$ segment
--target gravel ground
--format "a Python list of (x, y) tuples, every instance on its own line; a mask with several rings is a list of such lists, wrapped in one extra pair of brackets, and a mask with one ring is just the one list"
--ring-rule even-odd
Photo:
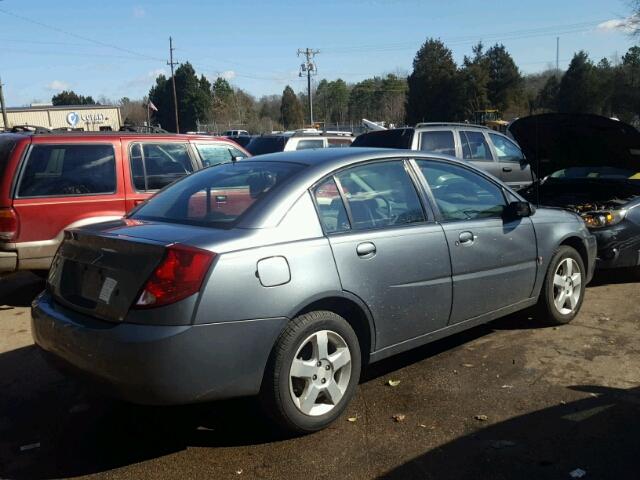
[[(251, 399), (175, 408), (145, 408), (102, 398), (50, 369), (39, 356), (31, 341), (28, 304), (43, 285), (34, 275), (20, 274), (0, 280), (0, 343), (0, 478), (55, 478), (80, 476), (121, 479), (170, 478), (242, 478), (333, 479), (343, 478), (438, 479), (563, 479), (586, 472), (586, 479), (640, 478), (640, 286), (629, 272), (617, 271), (599, 275), (588, 289), (582, 312), (570, 326), (541, 328), (536, 319), (522, 312), (387, 360), (366, 369), (356, 397), (343, 417), (325, 431), (299, 438), (283, 438), (272, 432)], [(398, 386), (389, 386), (388, 380), (400, 380)]]

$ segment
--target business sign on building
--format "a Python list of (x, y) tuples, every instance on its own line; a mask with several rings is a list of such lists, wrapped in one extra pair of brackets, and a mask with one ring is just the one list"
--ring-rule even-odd
[(109, 120), (109, 119), (105, 114), (100, 112), (96, 113), (79, 113), (74, 111), (67, 114), (66, 120), (69, 125), (73, 128), (75, 128), (79, 125), (84, 124), (103, 124)]

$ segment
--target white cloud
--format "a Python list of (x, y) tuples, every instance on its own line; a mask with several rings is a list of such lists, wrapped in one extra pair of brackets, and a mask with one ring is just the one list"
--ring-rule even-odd
[(145, 17), (146, 13), (145, 9), (140, 6), (134, 6), (132, 11), (133, 17), (137, 18), (141, 18)]
[(637, 30), (640, 26), (640, 15), (633, 15), (627, 18), (617, 19), (612, 19), (598, 24), (597, 29), (604, 32), (619, 31), (626, 33), (632, 33)]
[(62, 81), (58, 80), (55, 80), (44, 86), (49, 90), (54, 91), (61, 91), (69, 89), (71, 85), (69, 83)]
[(236, 72), (232, 70), (228, 70), (226, 71), (220, 72), (218, 76), (223, 78), (227, 80), (234, 80), (232, 79), (236, 78)]

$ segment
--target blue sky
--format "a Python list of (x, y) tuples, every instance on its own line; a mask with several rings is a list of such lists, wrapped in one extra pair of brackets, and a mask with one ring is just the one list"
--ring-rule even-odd
[(118, 1), (101, 2), (69, 0), (65, 2), (0, 0), (0, 75), (5, 86), (5, 95), (8, 106), (20, 106), (36, 101), (49, 101), (51, 96), (62, 89), (72, 89), (81, 94), (117, 99), (126, 96), (138, 99), (147, 93), (158, 73), (167, 73), (168, 37), (173, 36), (177, 61), (191, 61), (197, 71), (212, 79), (222, 74), (235, 85), (256, 96), (280, 92), (289, 83), (296, 91), (306, 89), (306, 83), (296, 75), (301, 59), (296, 57), (296, 49), (309, 47), (321, 50), (316, 59), (320, 78), (342, 78), (349, 82), (389, 72), (409, 72), (415, 52), (427, 37), (440, 37), (452, 50), (458, 63), (477, 40), (484, 40), (485, 44), (504, 43), (524, 73), (537, 72), (555, 62), (556, 36), (560, 36), (560, 66), (565, 67), (575, 51), (584, 49), (595, 59), (622, 55), (635, 42), (615, 23), (629, 14), (629, 2), (625, 0), (557, 0), (480, 2), (476, 0), (366, 0), (282, 1), (275, 2), (240, 0), (194, 1), (190, 0)]

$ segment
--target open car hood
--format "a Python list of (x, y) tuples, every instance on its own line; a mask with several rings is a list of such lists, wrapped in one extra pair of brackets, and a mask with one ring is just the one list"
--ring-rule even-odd
[(599, 166), (607, 166), (630, 169), (640, 172), (640, 132), (629, 124), (597, 115), (583, 114), (555, 114), (551, 113), (525, 117), (515, 120), (509, 127), (509, 132), (521, 146), (533, 170), (538, 178), (542, 178), (554, 172), (565, 168), (590, 165)]

